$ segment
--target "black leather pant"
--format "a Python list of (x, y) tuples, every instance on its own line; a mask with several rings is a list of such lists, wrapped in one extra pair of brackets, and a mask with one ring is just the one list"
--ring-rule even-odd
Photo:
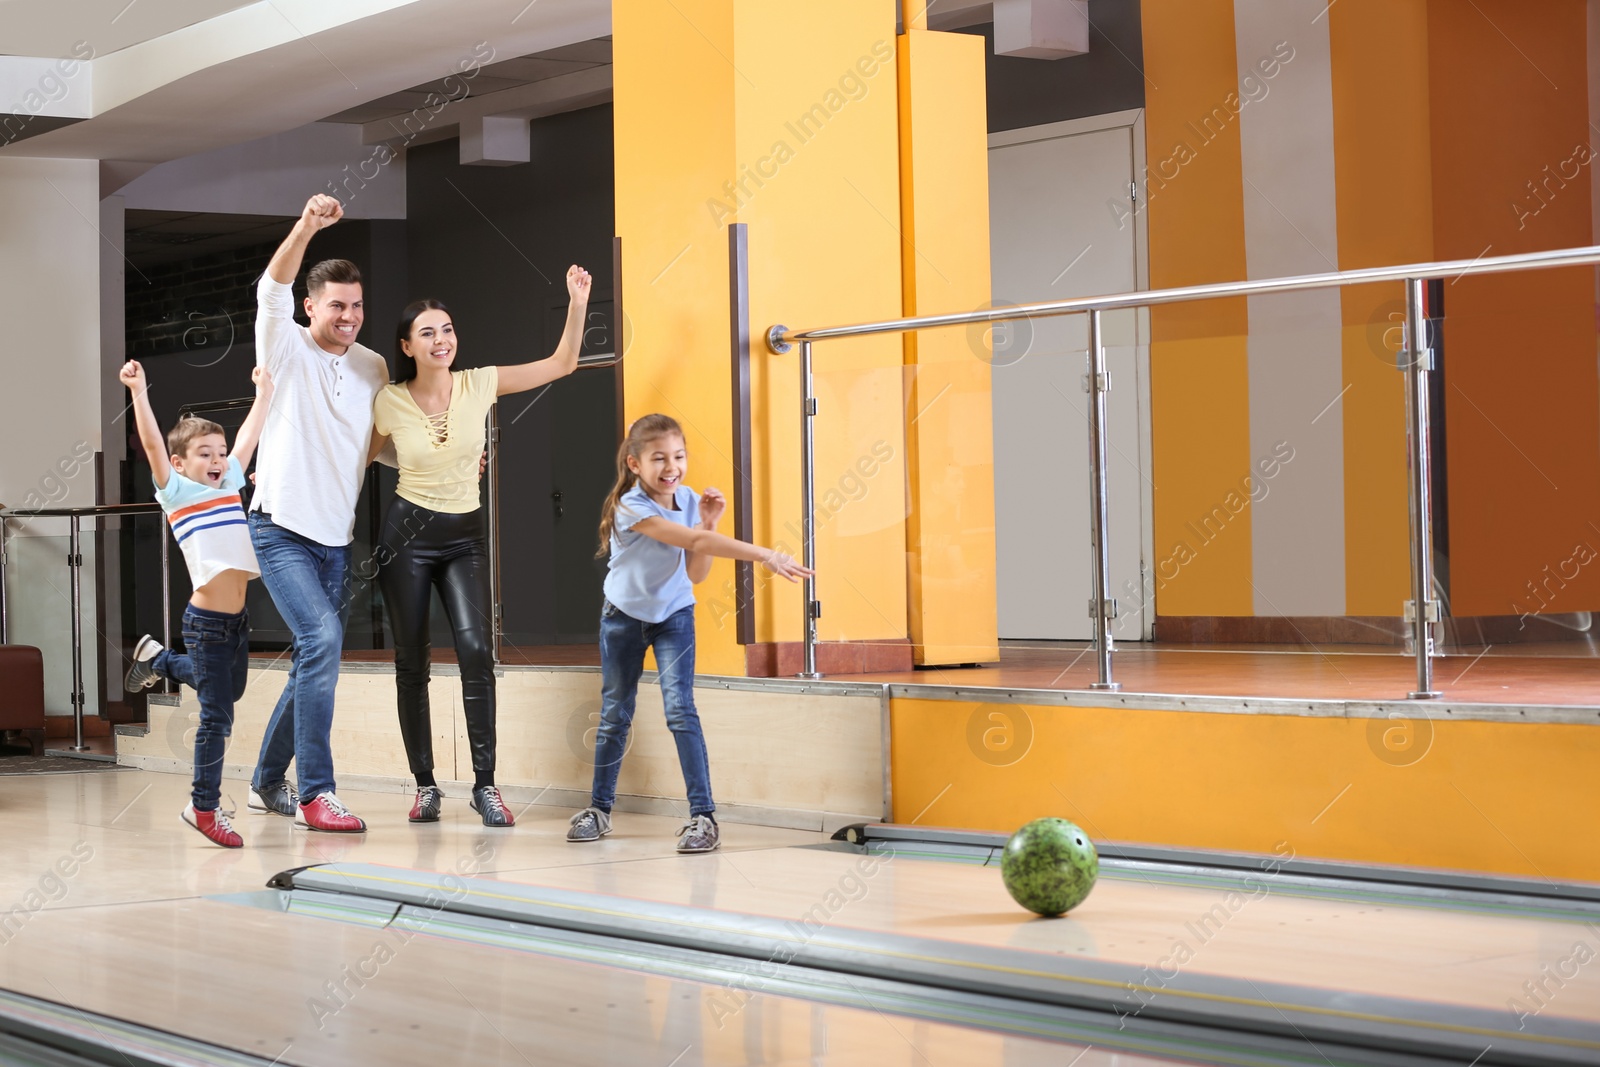
[(396, 496), (388, 512), (383, 529), (379, 576), (394, 642), (399, 720), (412, 774), (434, 770), (428, 689), (431, 651), (429, 616), (432, 589), (437, 588), (453, 629), (463, 691), (463, 703), (474, 772), (480, 776), (493, 774), (495, 763), (495, 683), (492, 648), (492, 597), (483, 508), (464, 514), (437, 513)]

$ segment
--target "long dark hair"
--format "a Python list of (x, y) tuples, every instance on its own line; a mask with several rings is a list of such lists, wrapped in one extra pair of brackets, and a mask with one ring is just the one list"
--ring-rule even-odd
[(396, 358), (394, 382), (403, 383), (414, 379), (417, 375), (417, 365), (415, 360), (404, 351), (404, 342), (410, 339), (415, 320), (422, 312), (429, 310), (439, 310), (451, 315), (449, 309), (439, 300), (432, 298), (427, 298), (414, 301), (406, 306), (402, 312), (396, 332)]
[(637, 457), (650, 442), (667, 435), (684, 436), (677, 420), (662, 414), (648, 414), (637, 419), (630, 427), (617, 452), (617, 480), (604, 502), (599, 530), (599, 544), (596, 557), (602, 557), (608, 553), (615, 522), (615, 513), (622, 496), (637, 484), (637, 475), (628, 467), (627, 460), (630, 455)]

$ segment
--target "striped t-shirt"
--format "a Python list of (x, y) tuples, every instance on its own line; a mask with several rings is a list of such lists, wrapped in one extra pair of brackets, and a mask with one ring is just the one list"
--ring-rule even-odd
[(183, 552), (193, 588), (200, 589), (225, 570), (240, 570), (254, 578), (260, 574), (239, 492), (245, 483), (244, 473), (237, 460), (230, 455), (220, 489), (194, 481), (172, 470), (165, 488), (157, 488), (155, 495)]

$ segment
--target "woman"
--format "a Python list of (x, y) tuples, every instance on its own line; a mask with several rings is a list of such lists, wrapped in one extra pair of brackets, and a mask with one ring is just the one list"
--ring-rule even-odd
[(430, 593), (437, 587), (454, 632), (475, 780), (471, 805), (487, 826), (510, 827), (514, 821), (495, 784), (495, 687), (492, 646), (492, 599), (485, 521), (479, 501), (479, 462), (485, 443), (485, 416), (498, 396), (538, 388), (572, 372), (577, 365), (591, 283), (589, 272), (573, 265), (565, 276), (570, 302), (562, 339), (552, 357), (518, 365), (453, 371), (459, 343), (448, 308), (435, 299), (415, 301), (403, 311), (397, 332), (398, 361), (396, 381), (380, 392), (374, 404), (373, 457), (393, 441), (399, 468), (398, 490), (386, 517), (379, 554), (379, 578), (394, 640), (400, 727), (417, 789), (410, 822), (438, 821), (443, 799), (434, 777), (428, 689)]

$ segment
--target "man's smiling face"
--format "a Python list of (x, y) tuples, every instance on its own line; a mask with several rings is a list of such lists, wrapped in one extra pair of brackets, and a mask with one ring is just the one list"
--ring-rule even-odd
[(306, 298), (305, 305), (313, 341), (326, 352), (341, 356), (355, 341), (364, 320), (364, 304), (361, 284), (328, 282), (316, 293)]

